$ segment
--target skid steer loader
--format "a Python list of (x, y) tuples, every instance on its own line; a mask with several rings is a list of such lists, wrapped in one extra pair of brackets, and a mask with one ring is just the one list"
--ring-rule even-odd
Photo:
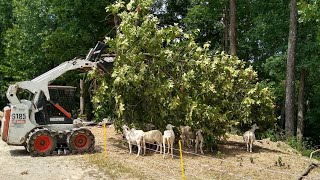
[[(91, 131), (84, 127), (80, 127), (81, 120), (73, 118), (70, 112), (70, 108), (63, 108), (63, 104), (68, 100), (61, 99), (64, 95), (69, 96), (74, 93), (74, 87), (49, 86), (55, 79), (68, 71), (79, 69), (82, 70), (90, 70), (95, 68), (104, 74), (108, 70), (106, 67), (111, 65), (110, 57), (106, 60), (100, 56), (105, 48), (105, 44), (99, 41), (96, 46), (90, 50), (85, 59), (83, 58), (78, 58), (65, 62), (45, 73), (29, 81), (22, 81), (9, 86), (6, 95), (9, 105), (4, 108), (4, 117), (1, 123), (1, 139), (9, 145), (24, 146), (29, 153), (33, 156), (46, 156), (51, 154), (58, 148), (63, 147), (74, 153), (90, 152), (94, 150), (95, 138)], [(55, 93), (58, 100), (50, 97), (50, 93)]]

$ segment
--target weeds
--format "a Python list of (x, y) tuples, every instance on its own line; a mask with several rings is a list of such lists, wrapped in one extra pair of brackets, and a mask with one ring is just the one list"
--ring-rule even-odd
[(109, 156), (106, 160), (106, 157), (105, 159), (103, 153), (98, 153), (96, 154), (88, 155), (87, 158), (89, 162), (98, 166), (100, 170), (104, 171), (107, 174), (113, 179), (117, 179), (122, 178), (127, 176), (132, 178), (143, 179), (147, 179), (147, 177), (141, 172), (137, 172), (136, 169), (130, 168), (132, 167), (127, 166), (120, 161)]
[(275, 166), (277, 166), (285, 168), (290, 169), (290, 165), (288, 163), (286, 167), (286, 165), (283, 161), (281, 157), (279, 156), (277, 161), (275, 161)]
[(216, 155), (218, 159), (219, 158), (221, 159), (225, 157), (225, 153), (224, 155), (221, 151), (217, 151)]
[(250, 161), (253, 165), (254, 164), (254, 160), (253, 157), (250, 157)]
[[(284, 141), (290, 146), (294, 149), (301, 153), (304, 156), (310, 156), (311, 152), (315, 150), (315, 148), (309, 145), (310, 143), (309, 139), (301, 140), (297, 140), (296, 137), (286, 138), (285, 135), (284, 130), (283, 130), (277, 125), (275, 125), (274, 128), (270, 129), (269, 129), (262, 134), (261, 137), (262, 138), (270, 138), (270, 140), (275, 142), (278, 141)], [(316, 156), (313, 158), (320, 160), (320, 156)], [(282, 145), (279, 143), (278, 142), (277, 147), (279, 147)]]
[(275, 166), (277, 166), (281, 167), (285, 166), (285, 163), (282, 162), (282, 158), (279, 156), (277, 161), (275, 161)]
[(277, 125), (275, 125), (274, 128), (270, 129), (269, 129), (262, 134), (261, 137), (261, 138), (265, 139), (263, 138), (270, 138), (270, 140), (275, 142), (277, 141), (281, 141), (285, 140), (285, 135), (283, 130)]

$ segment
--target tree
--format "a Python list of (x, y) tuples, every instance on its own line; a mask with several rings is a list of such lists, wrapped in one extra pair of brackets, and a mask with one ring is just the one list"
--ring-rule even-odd
[(236, 21), (237, 15), (236, 0), (230, 0), (230, 9), (229, 7), (230, 13), (229, 12), (230, 22), (230, 36), (229, 34), (230, 42), (230, 54), (232, 55), (236, 55), (237, 53), (237, 38), (236, 34), (237, 30), (237, 25)]
[[(112, 117), (117, 118), (116, 124), (117, 128), (124, 123), (131, 124), (141, 128), (147, 123), (152, 123), (158, 128), (163, 130), (167, 122), (175, 125), (187, 124), (195, 128), (202, 128), (207, 133), (219, 137), (224, 136), (230, 126), (247, 125), (258, 122), (262, 127), (266, 127), (274, 122), (273, 110), (273, 97), (270, 91), (257, 81), (256, 72), (250, 67), (246, 67), (245, 62), (240, 60), (236, 57), (221, 53), (213, 54), (209, 49), (210, 44), (198, 45), (192, 34), (186, 33), (177, 25), (158, 27), (159, 21), (154, 15), (150, 14), (149, 7), (153, 1), (130, 1), (126, 6), (121, 0), (106, 9), (121, 18), (120, 28), (115, 38), (107, 38), (106, 42), (110, 47), (110, 52), (117, 52), (112, 74), (105, 77), (99, 77), (100, 85), (93, 101), (100, 103), (96, 110), (97, 115), (110, 112)], [(135, 10), (139, 7), (139, 11)]]
[(156, 0), (154, 4), (153, 5), (153, 13), (159, 18), (161, 26), (162, 25), (172, 25), (175, 23), (180, 23), (178, 24), (183, 25), (181, 22), (182, 20), (186, 15), (190, 6), (192, 0)]
[[(104, 6), (108, 4), (108, 2), (101, 0), (96, 1), (93, 3), (83, 0), (66, 2), (59, 0), (48, 1), (42, 0), (23, 0), (19, 1), (13, 0), (11, 5), (12, 13), (10, 16), (0, 16), (1, 20), (12, 19), (12, 24), (4, 33), (0, 35), (4, 39), (1, 43), (0, 48), (0, 55), (4, 51), (0, 65), (0, 69), (2, 81), (0, 89), (0, 92), (6, 92), (8, 85), (18, 81), (31, 79), (57, 66), (64, 61), (70, 60), (77, 56), (85, 55), (90, 47), (91, 47), (99, 40), (103, 40), (105, 35), (113, 28), (110, 25), (110, 16), (107, 16)], [(78, 86), (78, 79), (73, 77), (79, 75), (69, 73), (57, 80), (56, 83), (62, 85), (68, 84)], [(1, 14), (4, 7), (0, 6)], [(0, 94), (5, 96), (5, 93)]]
[[(13, 21), (12, 14), (12, 0), (7, 0), (9, 1), (4, 0), (0, 0), (0, 40), (1, 38), (0, 45), (0, 66), (4, 63), (5, 49), (4, 38), (6, 31), (12, 27), (12, 19)], [(0, 88), (0, 107), (4, 107), (6, 105), (4, 99), (5, 101), (5, 95), (6, 91), (2, 88)], [(4, 79), (4, 75), (2, 71), (0, 71), (0, 80), (2, 87), (3, 85)]]
[(288, 48), (287, 70), (286, 81), (286, 94), (285, 109), (286, 107), (285, 116), (285, 128), (286, 136), (289, 137), (294, 135), (294, 124), (295, 120), (294, 105), (295, 101), (294, 99), (295, 81), (295, 77), (294, 73), (295, 71), (296, 51), (297, 41), (296, 43), (297, 37), (297, 22), (298, 24), (297, 4), (296, 0), (291, 0), (290, 7), (290, 25), (289, 29)]
[[(309, 138), (314, 144), (319, 144), (318, 135), (319, 127), (319, 119), (315, 112), (319, 110), (319, 105), (316, 105), (318, 101), (316, 97), (319, 96), (319, 92), (317, 88), (319, 82), (314, 78), (318, 78), (318, 71), (319, 63), (318, 59), (320, 55), (319, 52), (320, 47), (319, 42), (319, 37), (320, 33), (319, 29), (320, 25), (319, 21), (320, 19), (319, 13), (320, 7), (319, 3), (316, 1), (300, 1), (298, 4), (298, 9), (300, 13), (299, 19), (298, 54), (297, 68), (300, 73), (298, 101), (297, 129), (297, 136), (298, 140), (303, 140), (304, 135)], [(303, 130), (307, 127), (307, 131)]]
[(305, 105), (304, 107), (305, 101), (305, 88), (306, 70), (304, 69), (303, 68), (300, 72), (300, 80), (299, 87), (298, 104), (298, 108), (297, 125), (297, 129), (296, 134), (297, 132), (297, 139), (302, 140), (304, 131), (304, 122), (305, 112), (304, 114)]
[[(224, 10), (216, 7), (220, 7), (225, 6), (225, 1), (211, 1), (199, 0), (192, 3), (185, 18), (181, 21), (185, 24), (185, 30), (189, 32), (194, 32), (196, 39), (195, 39), (197, 43), (203, 44), (209, 41), (211, 45), (210, 49), (221, 51), (225, 49), (223, 44), (224, 36), (222, 18), (224, 14)], [(228, 29), (227, 32), (228, 34)]]

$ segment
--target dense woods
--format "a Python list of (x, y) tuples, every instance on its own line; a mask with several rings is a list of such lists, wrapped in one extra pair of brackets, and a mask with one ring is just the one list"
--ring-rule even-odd
[[(63, 62), (78, 56), (83, 56), (98, 40), (107, 42), (109, 53), (117, 53), (112, 74), (101, 77), (92, 72), (87, 78), (87, 83), (94, 79), (98, 81), (98, 88), (92, 101), (96, 106), (94, 112), (96, 121), (108, 116), (117, 119), (116, 123), (128, 122), (141, 126), (146, 123), (152, 123), (162, 128), (167, 122), (186, 124), (196, 127), (206, 127), (206, 133), (213, 133), (214, 137), (222, 136), (226, 131), (235, 129), (240, 131), (254, 123), (261, 124), (262, 129), (258, 133), (265, 136), (285, 132), (287, 136), (296, 136), (314, 146), (320, 144), (319, 132), (320, 128), (320, 83), (319, 79), (320, 63), (320, 2), (316, 0), (276, 0), (262, 1), (246, 0), (242, 1), (230, 0), (169, 0), (117, 2), (99, 0), (92, 3), (82, 0), (65, 1), (57, 0), (48, 1), (40, 0), (0, 0), (0, 106), (5, 106), (5, 94), (8, 84), (33, 78)], [(54, 84), (79, 86), (79, 79), (85, 75), (68, 74), (57, 80)]]

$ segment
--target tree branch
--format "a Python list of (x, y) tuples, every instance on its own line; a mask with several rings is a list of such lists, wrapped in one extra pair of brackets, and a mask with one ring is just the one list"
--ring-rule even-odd
[(308, 168), (298, 179), (299, 180), (301, 180), (308, 175), (311, 171), (311, 170), (320, 166), (320, 164), (312, 163), (311, 163)]
[(310, 161), (312, 158), (313, 154), (320, 151), (320, 149), (316, 150), (312, 152), (311, 151), (310, 157)]

